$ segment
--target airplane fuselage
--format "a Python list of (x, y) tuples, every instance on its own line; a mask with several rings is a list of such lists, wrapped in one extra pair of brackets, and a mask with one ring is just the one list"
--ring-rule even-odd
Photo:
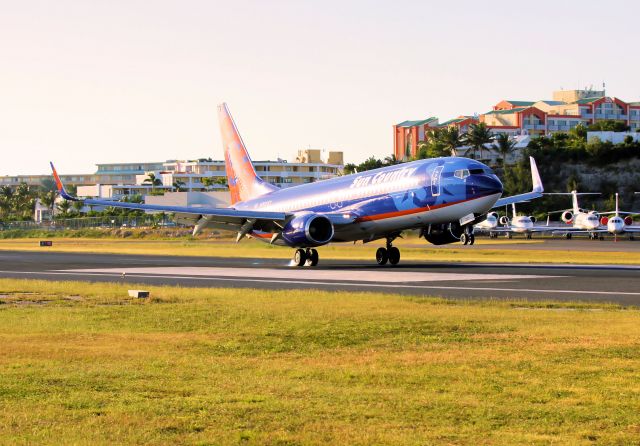
[[(456, 157), (445, 157), (411, 162), (284, 189), (235, 204), (234, 209), (295, 213), (308, 211), (320, 214), (331, 214), (338, 218), (342, 215), (352, 220), (351, 224), (337, 225), (333, 241), (348, 241), (372, 239), (382, 234), (423, 227), (432, 224), (444, 224), (469, 219), (463, 224), (470, 223), (477, 217), (486, 213), (502, 195), (502, 184), (489, 167), (474, 160)], [(251, 234), (262, 239), (270, 239), (269, 234), (255, 233)]]

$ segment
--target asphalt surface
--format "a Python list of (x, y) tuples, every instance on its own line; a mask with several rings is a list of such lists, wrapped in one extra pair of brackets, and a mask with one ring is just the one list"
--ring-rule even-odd
[(303, 290), (312, 289), (381, 292), (389, 292), (423, 296), (439, 296), (449, 298), (482, 298), (548, 300), (576, 300), (614, 302), (626, 305), (640, 305), (640, 266), (521, 265), (503, 264), (402, 262), (396, 266), (379, 267), (372, 261), (334, 261), (321, 259), (320, 265), (314, 268), (296, 268), (288, 266), (288, 262), (276, 259), (258, 259), (160, 256), (3, 251), (0, 255), (0, 277), (58, 280), (72, 280), (157, 285), (177, 285), (191, 287), (245, 287), (263, 289), (280, 289)]

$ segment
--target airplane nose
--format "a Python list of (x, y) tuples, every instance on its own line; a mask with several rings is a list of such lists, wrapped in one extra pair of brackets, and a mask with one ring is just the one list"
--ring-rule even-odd
[(503, 190), (503, 186), (501, 182), (498, 177), (492, 174), (480, 175), (476, 178), (475, 185), (477, 187), (478, 191), (485, 195), (502, 194)]

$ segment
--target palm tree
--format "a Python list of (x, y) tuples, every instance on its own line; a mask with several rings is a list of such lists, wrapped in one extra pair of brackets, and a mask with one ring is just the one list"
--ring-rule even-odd
[(158, 186), (162, 186), (163, 184), (161, 179), (156, 177), (156, 176), (153, 172), (149, 172), (151, 173), (148, 173), (147, 177), (143, 182), (143, 184), (150, 184), (152, 188), (152, 192), (155, 192), (155, 187)]
[(181, 192), (183, 187), (186, 183), (178, 179), (173, 182), (173, 186), (176, 192)]
[(5, 218), (9, 217), (12, 212), (13, 206), (13, 197), (14, 193), (10, 186), (4, 186), (0, 187), (0, 217), (5, 217)]
[(12, 199), (12, 207), (17, 216), (22, 219), (31, 217), (34, 211), (35, 201), (35, 195), (26, 183), (21, 183), (16, 189)]
[(395, 154), (392, 154), (388, 156), (383, 160), (383, 164), (387, 166), (396, 165), (402, 163), (396, 158)]
[(49, 209), (51, 213), (51, 218), (54, 215), (55, 201), (58, 193), (54, 190), (43, 190), (38, 194), (38, 198), (41, 204)]
[(437, 132), (436, 136), (445, 148), (450, 152), (451, 156), (456, 156), (456, 149), (464, 144), (464, 135), (461, 135), (458, 128), (452, 125), (451, 127), (443, 129)]
[(509, 135), (505, 133), (500, 133), (495, 139), (494, 146), (498, 152), (501, 156), (503, 168), (507, 169), (506, 168), (506, 159), (509, 154), (513, 152), (517, 143), (509, 137)]
[(62, 217), (66, 217), (71, 209), (71, 202), (64, 200), (57, 204), (57, 208), (59, 212), (60, 212)]
[(490, 129), (488, 128), (486, 124), (481, 122), (476, 124), (475, 123), (470, 125), (469, 130), (465, 137), (465, 142), (469, 145), (474, 149), (474, 158), (477, 151), (479, 151), (481, 160), (483, 156), (483, 151), (485, 144), (491, 143), (493, 140), (493, 136)]

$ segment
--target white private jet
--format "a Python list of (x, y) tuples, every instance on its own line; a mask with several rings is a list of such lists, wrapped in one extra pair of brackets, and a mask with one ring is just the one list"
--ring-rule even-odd
[(601, 193), (580, 193), (574, 190), (569, 193), (545, 193), (545, 195), (572, 195), (572, 209), (550, 212), (550, 214), (554, 213), (561, 212), (561, 220), (571, 226), (565, 227), (546, 227), (545, 231), (564, 235), (567, 239), (571, 239), (573, 234), (588, 234), (591, 239), (597, 239), (601, 224), (599, 215), (596, 211), (583, 209), (579, 207), (578, 196), (585, 195), (598, 195)]
[[(512, 204), (512, 211), (513, 215), (511, 221), (507, 215), (498, 218), (497, 213), (491, 213), (487, 215), (486, 219), (476, 225), (475, 229), (481, 232), (489, 232), (490, 238), (497, 238), (499, 233), (504, 233), (507, 238), (512, 238), (512, 234), (524, 234), (527, 239), (531, 239), (534, 232), (545, 232), (549, 230), (542, 227), (535, 227), (536, 218), (534, 216), (520, 215), (517, 214), (515, 204)], [(498, 227), (498, 223), (502, 225)]]
[[(615, 201), (616, 205), (615, 211), (600, 213), (604, 215), (614, 214), (611, 218), (604, 216), (601, 219), (601, 225), (606, 226), (606, 230), (602, 230), (602, 232), (607, 232), (613, 235), (615, 240), (617, 240), (617, 236), (627, 234), (630, 240), (634, 240), (634, 234), (640, 233), (640, 226), (633, 226), (633, 220), (631, 215), (639, 213), (635, 212), (619, 211), (619, 194), (615, 193), (616, 199)], [(623, 217), (619, 214), (626, 215)]]

